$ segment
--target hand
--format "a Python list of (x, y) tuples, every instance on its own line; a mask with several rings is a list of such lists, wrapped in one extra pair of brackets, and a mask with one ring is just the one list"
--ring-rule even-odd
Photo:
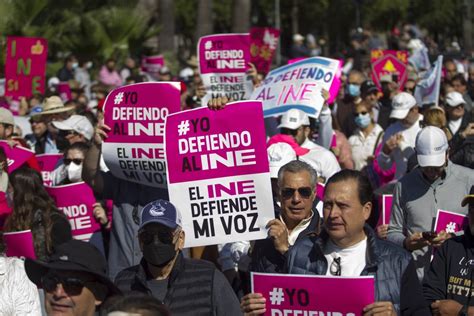
[(224, 96), (225, 97), (212, 98), (214, 99), (209, 100), (208, 104), (208, 108), (211, 110), (220, 110), (224, 108), (229, 101), (231, 100)]
[(265, 313), (266, 310), (265, 305), (265, 301), (266, 301), (262, 294), (258, 293), (250, 293), (242, 297), (240, 307), (241, 307), (241, 311), (247, 316), (258, 315)]
[(389, 225), (381, 225), (376, 228), (376, 230), (377, 236), (381, 239), (385, 239), (387, 238), (388, 230)]
[(269, 228), (268, 236), (272, 238), (274, 243), (275, 249), (282, 254), (286, 253), (289, 248), (288, 236), (289, 234), (286, 226), (281, 220), (277, 219), (273, 219), (267, 223), (266, 228)]
[(100, 203), (94, 203), (93, 205), (94, 209), (93, 210), (93, 214), (96, 220), (102, 225), (107, 225), (109, 221), (107, 217), (106, 213), (104, 209)]
[(463, 306), (459, 303), (453, 300), (438, 300), (431, 304), (431, 308), (433, 313), (433, 315), (458, 315), (461, 310)]
[(107, 133), (111, 131), (111, 128), (108, 126), (102, 123), (99, 123), (96, 128), (95, 131), (94, 137), (94, 141), (97, 146), (100, 146), (104, 140), (108, 137)]
[(254, 85), (254, 86), (258, 86), (260, 83), (257, 70), (254, 64), (249, 62), (248, 65), (249, 68), (248, 69), (246, 72), (247, 76), (251, 79)]
[(430, 245), (430, 241), (423, 238), (421, 232), (416, 232), (405, 239), (404, 242), (405, 247), (407, 250), (412, 251), (423, 248), (424, 247)]
[(468, 138), (466, 137), (474, 135), (474, 122), (470, 123), (469, 123), (467, 127), (461, 133), (461, 137), (464, 138)]
[(363, 309), (364, 313), (363, 315), (365, 316), (374, 315), (381, 315), (379, 316), (385, 315), (389, 316), (390, 315), (397, 315), (397, 314), (393, 305), (392, 302), (386, 301), (379, 301), (381, 302), (376, 302), (372, 304), (368, 305)]
[(321, 92), (321, 94), (324, 100), (324, 104), (327, 105), (327, 102), (329, 98), (329, 93), (326, 89), (322, 89)]
[(443, 230), (439, 233), (438, 234), (435, 238), (431, 240), (431, 244), (432, 246), (437, 248), (441, 246), (445, 241), (452, 237), (451, 234), (448, 233)]
[(392, 151), (396, 149), (402, 141), (403, 140), (403, 136), (400, 134), (396, 134), (394, 135), (393, 135), (387, 140), (383, 146), (382, 151), (387, 155), (389, 155)]

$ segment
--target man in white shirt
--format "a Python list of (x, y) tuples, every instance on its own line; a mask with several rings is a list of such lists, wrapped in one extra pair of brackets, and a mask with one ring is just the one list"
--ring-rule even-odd
[(311, 165), (316, 171), (321, 178), (327, 179), (340, 170), (340, 167), (333, 153), (323, 147), (318, 145), (310, 140), (309, 140), (308, 135), (310, 131), (310, 122), (307, 114), (300, 110), (296, 109), (291, 109), (282, 115), (280, 126), (277, 126), (281, 129), (281, 133), (287, 135), (291, 135), (300, 146), (310, 150), (310, 152), (304, 155), (300, 156), (300, 158)]
[(400, 179), (406, 172), (408, 159), (414, 154), (415, 140), (418, 133), (421, 129), (419, 122), (424, 118), (419, 112), (418, 106), (414, 97), (406, 92), (402, 92), (393, 97), (392, 108), (390, 117), (398, 120), (389, 126), (386, 131), (383, 138), (383, 144), (382, 152), (377, 156), (377, 160), (380, 166), (383, 170), (389, 170), (394, 162), (396, 166), (395, 178)]

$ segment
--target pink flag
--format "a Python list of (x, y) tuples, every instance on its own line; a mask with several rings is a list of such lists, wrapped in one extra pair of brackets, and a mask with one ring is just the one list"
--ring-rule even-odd
[(33, 238), (31, 230), (24, 230), (26, 231), (10, 232), (6, 232), (3, 234), (3, 238), (6, 245), (6, 257), (14, 257), (36, 259), (34, 247)]
[(8, 167), (9, 174), (21, 166), (36, 154), (30, 150), (20, 146), (16, 146), (12, 147), (10, 145), (7, 141), (0, 140), (0, 147), (4, 150), (7, 157)]
[(252, 293), (260, 293), (266, 298), (266, 311), (265, 315), (273, 316), (294, 315), (352, 315), (356, 316), (363, 315), (363, 308), (368, 305), (374, 303), (375, 297), (374, 279), (372, 276), (354, 277), (333, 277), (310, 275), (294, 275), (251, 273)]
[(46, 61), (48, 48), (46, 39), (33, 37), (21, 37), (7, 36), (7, 50), (5, 66), (5, 95), (13, 97), (13, 99), (18, 99), (21, 97), (28, 97), (38, 93), (44, 95), (45, 89)]

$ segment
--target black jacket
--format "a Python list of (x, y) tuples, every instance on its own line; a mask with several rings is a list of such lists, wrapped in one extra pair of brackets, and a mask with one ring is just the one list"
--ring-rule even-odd
[(467, 304), (474, 307), (474, 298), (472, 298), (474, 290), (471, 284), (474, 280), (474, 239), (468, 228), (463, 236), (460, 236), (447, 240), (436, 253), (424, 282), (423, 287), (425, 297), (430, 303), (436, 300), (443, 300), (447, 299), (454, 300), (463, 305)]
[[(186, 259), (180, 252), (168, 279), (168, 287), (163, 302), (170, 310), (172, 315), (239, 315), (241, 314), (238, 300), (229, 284), (220, 271), (218, 271), (212, 263), (202, 260)], [(147, 282), (151, 278), (147, 271), (146, 262), (142, 259), (140, 264), (126, 269), (120, 272), (115, 279), (115, 283), (120, 290), (124, 293), (135, 292), (139, 292), (152, 295), (152, 290), (148, 287)]]
[[(272, 273), (285, 273), (286, 255), (279, 252), (275, 249), (272, 238), (268, 238), (261, 240), (257, 240), (254, 245), (251, 255), (251, 261), (249, 271), (255, 272)], [(308, 227), (299, 234), (297, 238), (297, 241), (307, 235), (314, 232), (318, 227), (320, 220), (319, 214), (315, 206), (320, 199), (315, 199), (316, 203), (313, 204), (313, 216)]]
[[(364, 228), (367, 236), (367, 263), (361, 275), (372, 275), (375, 279), (375, 301), (388, 301), (392, 302), (399, 315), (431, 315), (428, 305), (423, 297), (421, 285), (419, 284), (415, 268), (412, 257), (408, 252), (392, 243), (377, 238), (373, 230), (367, 224)], [(319, 236), (309, 236), (296, 243), (289, 253), (288, 257), (288, 272), (291, 274), (305, 274), (326, 275), (328, 264), (323, 251), (329, 236), (324, 230)]]

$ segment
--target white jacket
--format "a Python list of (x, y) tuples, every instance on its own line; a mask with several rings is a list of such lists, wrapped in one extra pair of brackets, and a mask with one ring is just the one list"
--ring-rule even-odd
[(37, 287), (29, 279), (24, 268), (24, 263), (22, 260), (15, 258), (9, 258), (0, 254), (0, 316), (15, 315), (41, 315), (41, 309), (39, 295)]

